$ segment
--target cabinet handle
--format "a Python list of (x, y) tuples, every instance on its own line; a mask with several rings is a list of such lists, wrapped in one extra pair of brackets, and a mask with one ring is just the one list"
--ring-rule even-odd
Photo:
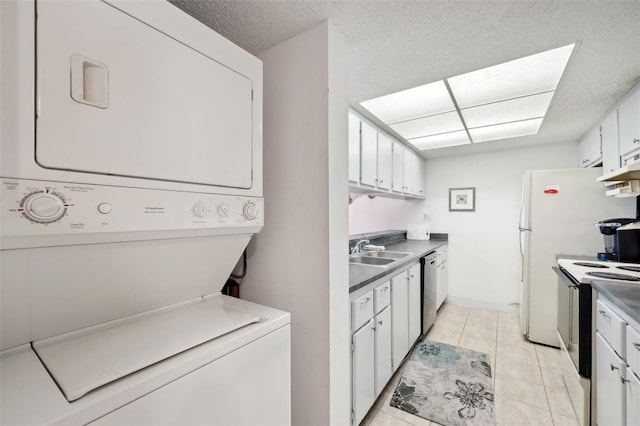
[(379, 321), (378, 322), (379, 325), (383, 325), (383, 321), (381, 320)]
[(635, 144), (640, 143), (640, 139), (635, 139), (634, 137), (633, 142)]
[(386, 291), (390, 288), (387, 286), (386, 286), (382, 288), (381, 291), (381, 292)]
[(634, 343), (632, 343), (635, 348), (639, 351), (640, 351), (640, 343), (632, 342)]
[(617, 367), (612, 364), (610, 364), (611, 370), (611, 371), (618, 370), (619, 370), (619, 367)]
[(367, 304), (370, 300), (370, 297), (368, 297), (364, 299), (361, 303), (361, 305)]
[(620, 379), (621, 379), (622, 384), (629, 382), (631, 382), (631, 381), (625, 378), (621, 377)]
[(603, 310), (599, 310), (599, 313), (606, 318), (608, 319), (612, 318)]

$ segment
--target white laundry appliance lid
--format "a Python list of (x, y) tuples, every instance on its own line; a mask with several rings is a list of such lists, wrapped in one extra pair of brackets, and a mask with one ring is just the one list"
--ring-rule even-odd
[(134, 320), (126, 321), (99, 330), (71, 333), (65, 338), (51, 338), (33, 342), (33, 348), (66, 397), (71, 402), (80, 398), (92, 390), (201, 344), (260, 320), (258, 316), (218, 304), (214, 298), (197, 303)]

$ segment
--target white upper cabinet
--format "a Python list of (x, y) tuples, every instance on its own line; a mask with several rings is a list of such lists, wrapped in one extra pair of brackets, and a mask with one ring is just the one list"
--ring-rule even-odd
[(602, 152), (603, 174), (609, 173), (620, 168), (620, 156), (618, 142), (618, 117), (617, 110), (613, 110), (602, 122), (600, 128), (600, 132), (602, 144)]
[(393, 148), (392, 159), (393, 157), (392, 166), (393, 173), (392, 182), (392, 191), (398, 193), (403, 193), (403, 180), (404, 168), (403, 164), (404, 158), (404, 151), (406, 150), (402, 144), (396, 142), (393, 144)]
[(380, 189), (387, 190), (391, 188), (392, 172), (392, 147), (393, 143), (391, 139), (382, 133), (378, 133), (378, 152), (377, 163), (378, 161), (377, 186)]
[(377, 178), (377, 142), (378, 132), (374, 127), (363, 121), (361, 123), (361, 151), (360, 156), (361, 160), (360, 165), (360, 184), (375, 187)]
[(423, 159), (416, 156), (415, 158), (413, 170), (413, 181), (412, 190), (411, 194), (417, 197), (425, 197), (426, 175), (426, 163)]
[(635, 91), (620, 104), (618, 108), (618, 125), (620, 155), (624, 158), (633, 151), (640, 149), (640, 87), (637, 87)]
[(404, 165), (403, 172), (403, 193), (408, 194), (412, 194), (413, 182), (413, 176), (414, 178), (413, 169), (416, 161), (416, 157), (413, 152), (409, 150), (405, 150), (403, 156), (404, 160), (403, 161)]
[(359, 182), (360, 174), (360, 121), (358, 117), (349, 110), (348, 121), (348, 132), (349, 130), (348, 138), (349, 172), (348, 174), (350, 182), (357, 183)]
[(587, 167), (598, 164), (602, 159), (602, 147), (600, 135), (600, 127), (598, 126), (591, 130), (578, 142), (579, 158), (579, 166), (583, 167)]
[(401, 195), (405, 197), (411, 197), (424, 198), (425, 188), (426, 165), (425, 160), (399, 141), (359, 116), (356, 112), (350, 110), (348, 124), (349, 136), (349, 180), (351, 188), (357, 192)]

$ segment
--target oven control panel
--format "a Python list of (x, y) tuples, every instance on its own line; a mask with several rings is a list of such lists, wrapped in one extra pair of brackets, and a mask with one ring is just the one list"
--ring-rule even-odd
[(254, 228), (263, 226), (263, 198), (131, 188), (2, 178), (0, 185), (1, 207), (1, 233), (2, 237), (80, 233), (155, 231), (213, 228)]

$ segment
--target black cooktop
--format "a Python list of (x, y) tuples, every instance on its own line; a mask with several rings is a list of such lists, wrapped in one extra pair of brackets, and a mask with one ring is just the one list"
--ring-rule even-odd
[(601, 268), (606, 269), (610, 267), (602, 264), (587, 262), (575, 262), (572, 264), (579, 266), (597, 268)]
[(640, 272), (640, 266), (628, 265), (624, 265), (626, 266), (617, 266), (617, 269), (619, 269), (636, 272)]
[(592, 271), (594, 272), (587, 272), (587, 275), (594, 276), (594, 277), (610, 279), (626, 281), (640, 281), (640, 278), (624, 274), (609, 272)]

